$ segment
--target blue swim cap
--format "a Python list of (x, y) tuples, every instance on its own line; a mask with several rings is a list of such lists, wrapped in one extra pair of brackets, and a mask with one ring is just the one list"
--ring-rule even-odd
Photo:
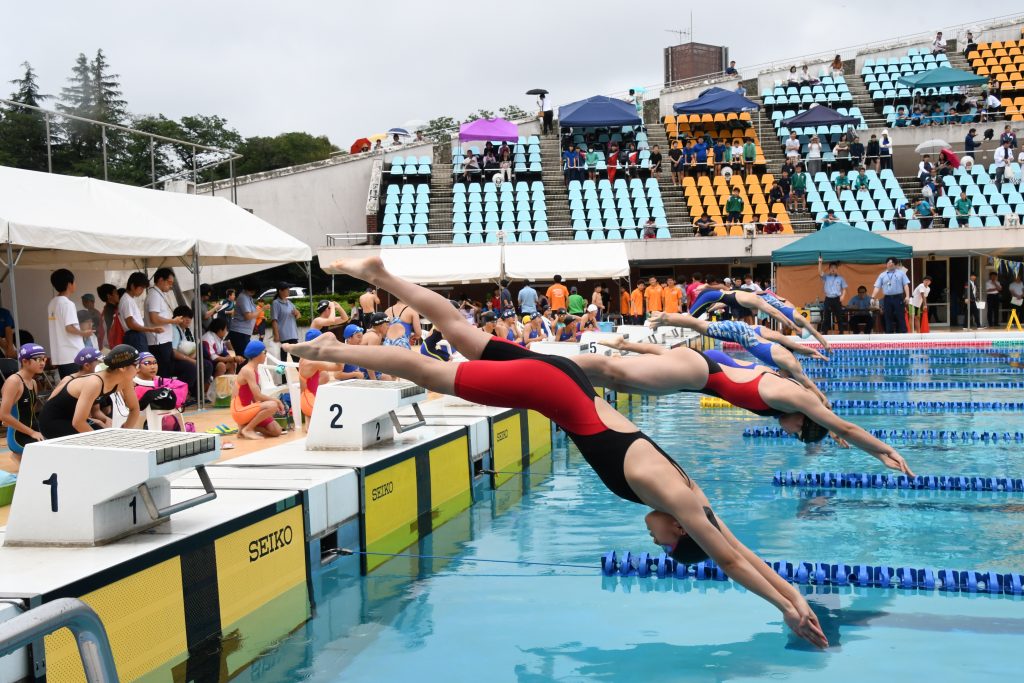
[(265, 344), (257, 339), (253, 339), (247, 344), (243, 353), (243, 356), (248, 359), (253, 359), (266, 351)]
[(306, 332), (304, 339), (307, 342), (311, 341), (321, 336), (322, 332), (317, 329), (311, 329)]
[(343, 335), (343, 339), (347, 340), (356, 334), (363, 332), (362, 328), (357, 325), (353, 324), (349, 324), (344, 328)]

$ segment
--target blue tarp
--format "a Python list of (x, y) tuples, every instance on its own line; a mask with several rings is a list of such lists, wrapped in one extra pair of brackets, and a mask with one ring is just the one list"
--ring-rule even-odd
[(637, 125), (641, 124), (641, 120), (633, 104), (625, 101), (604, 96), (596, 96), (565, 105), (559, 108), (559, 125), (565, 127), (583, 127)]
[(698, 98), (694, 100), (674, 104), (673, 109), (677, 114), (734, 113), (745, 111), (751, 111), (759, 109), (758, 104), (735, 92), (716, 87), (712, 87), (702, 92)]
[(826, 106), (819, 105), (783, 121), (783, 125), (791, 128), (796, 127), (831, 126), (857, 125), (861, 122), (857, 117), (845, 116)]

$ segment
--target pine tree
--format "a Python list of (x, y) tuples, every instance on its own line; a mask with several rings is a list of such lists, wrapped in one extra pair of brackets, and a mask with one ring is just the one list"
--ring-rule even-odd
[(90, 81), (92, 89), (92, 99), (94, 110), (90, 118), (109, 123), (124, 124), (128, 117), (127, 103), (122, 97), (119, 81), (119, 74), (109, 74), (109, 64), (101, 48), (89, 66)]
[[(79, 175), (102, 176), (102, 160), (99, 161), (99, 171), (98, 175), (96, 159), (101, 142), (101, 131), (94, 124), (68, 119), (60, 123), (60, 151), (55, 155), (55, 172)], [(57, 110), (63, 113), (90, 119), (94, 118), (95, 107), (94, 90), (90, 65), (84, 53), (80, 53), (76, 61), (67, 85), (62, 89)]]
[[(32, 170), (47, 171), (47, 147), (45, 118), (42, 113), (9, 105), (3, 112), (3, 117), (0, 121), (0, 164)], [(21, 65), (25, 68), (24, 77), (10, 81), (16, 88), (9, 99), (24, 104), (37, 107), (50, 96), (40, 93), (35, 71), (27, 61)]]

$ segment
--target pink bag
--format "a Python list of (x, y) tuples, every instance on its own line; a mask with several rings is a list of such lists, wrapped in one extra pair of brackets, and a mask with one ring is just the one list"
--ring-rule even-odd
[(176, 378), (171, 378), (157, 377), (155, 384), (155, 388), (168, 388), (172, 390), (177, 398), (176, 407), (180, 408), (184, 404), (188, 397), (188, 387), (185, 382)]

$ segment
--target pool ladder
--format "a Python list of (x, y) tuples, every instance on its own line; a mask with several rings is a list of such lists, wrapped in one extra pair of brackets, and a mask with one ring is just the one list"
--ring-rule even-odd
[(42, 640), (43, 637), (65, 627), (71, 631), (75, 639), (88, 683), (115, 683), (119, 681), (107, 634), (99, 617), (93, 609), (79, 599), (71, 598), (61, 598), (29, 610), (0, 625), (0, 657)]

